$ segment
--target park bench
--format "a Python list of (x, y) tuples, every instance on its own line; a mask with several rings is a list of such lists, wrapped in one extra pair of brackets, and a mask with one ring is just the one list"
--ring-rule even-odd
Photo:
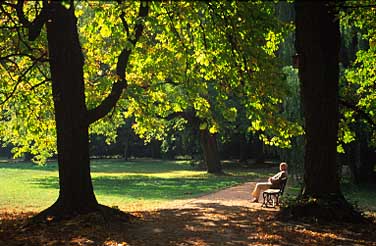
[(262, 207), (274, 207), (279, 205), (279, 197), (283, 195), (284, 191), (287, 181), (287, 177), (285, 177), (281, 179), (279, 185), (281, 187), (273, 189), (271, 188), (264, 191), (263, 190), (262, 196), (263, 194), (263, 200)]

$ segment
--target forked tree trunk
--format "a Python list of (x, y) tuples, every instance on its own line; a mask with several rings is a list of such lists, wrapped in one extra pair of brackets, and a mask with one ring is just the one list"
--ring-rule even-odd
[[(57, 201), (50, 207), (35, 216), (33, 220), (45, 219), (46, 216), (63, 217), (79, 215), (100, 210), (102, 214), (113, 213), (118, 211), (98, 204), (94, 194), (90, 173), (88, 126), (106, 115), (115, 106), (127, 84), (125, 73), (128, 64), (132, 49), (124, 48), (117, 58), (116, 73), (119, 79), (113, 84), (110, 94), (96, 107), (88, 111), (86, 107), (85, 100), (83, 70), (84, 60), (76, 26), (77, 20), (74, 14), (73, 0), (68, 10), (58, 1), (43, 1), (43, 7), (41, 11), (32, 22), (28, 21), (23, 12), (23, 5), (25, 1), (19, 0), (15, 6), (18, 18), (27, 27), (30, 41), (34, 41), (39, 35), (45, 23), (47, 30), (48, 49), (56, 125), (60, 192)], [(143, 22), (138, 22), (134, 27), (134, 36), (127, 35), (127, 40), (134, 46), (141, 36), (143, 31)], [(148, 3), (142, 2), (139, 8), (138, 17), (142, 18), (148, 15), (149, 7)], [(126, 22), (123, 18), (123, 27), (128, 27)], [(125, 15), (122, 11), (121, 19)]]
[(51, 2), (49, 6), (49, 11), (50, 15), (47, 24), (48, 47), (49, 51), (50, 67), (52, 82), (52, 90), (54, 103), (57, 137), (57, 142), (60, 190), (59, 196), (55, 204), (50, 207), (52, 214), (57, 213), (56, 210), (61, 215), (80, 214), (97, 210), (98, 208), (98, 203), (94, 195), (90, 173), (90, 167), (88, 139), (88, 124), (87, 111), (85, 103), (83, 72), (84, 60), (78, 37), (76, 25), (76, 18), (72, 11), (66, 9), (59, 3), (55, 2)]
[(223, 173), (222, 172), (222, 167), (220, 161), (218, 147), (217, 143), (216, 134), (212, 134), (206, 129), (204, 130), (200, 130), (200, 141), (204, 157), (204, 162), (206, 165), (208, 173), (219, 174)]

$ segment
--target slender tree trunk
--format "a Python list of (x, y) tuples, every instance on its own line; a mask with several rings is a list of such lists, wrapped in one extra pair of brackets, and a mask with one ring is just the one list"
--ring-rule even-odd
[(129, 153), (129, 137), (125, 138), (123, 145), (123, 159), (126, 161), (128, 161)]
[(249, 155), (249, 145), (246, 137), (244, 133), (240, 133), (239, 136), (239, 162), (242, 163), (247, 164), (248, 159)]
[(78, 37), (76, 26), (76, 18), (72, 11), (66, 9), (59, 2), (51, 2), (49, 8), (50, 18), (47, 24), (47, 31), (53, 96), (54, 102), (57, 137), (58, 162), (59, 168), (60, 191), (58, 199), (51, 208), (52, 213), (57, 213), (62, 216), (73, 214), (80, 214), (98, 210), (98, 203), (94, 195), (90, 173), (90, 166), (88, 140), (88, 126), (87, 111), (85, 103), (83, 72), (84, 60)]
[(264, 144), (259, 138), (257, 133), (256, 135), (253, 136), (252, 146), (253, 150), (253, 152), (252, 150), (254, 157), (256, 165), (257, 164), (263, 164), (265, 161)]
[(130, 130), (131, 132), (130, 126), (131, 125), (127, 123), (127, 124), (120, 128), (118, 130), (117, 135), (118, 133), (118, 137), (117, 141), (120, 142), (121, 145), (123, 149), (123, 159), (126, 161), (128, 161), (130, 150), (129, 152), (130, 146), (130, 141), (131, 135)]
[(200, 130), (200, 139), (201, 145), (203, 152), (204, 157), (204, 161), (206, 165), (208, 173), (211, 173), (218, 174), (222, 173), (222, 168), (219, 157), (219, 153), (218, 148), (216, 136), (215, 134), (211, 134), (207, 129), (203, 130)]
[(151, 157), (155, 159), (160, 158), (161, 158), (161, 142), (157, 140), (153, 140), (152, 142), (151, 140)]
[(375, 183), (374, 176), (374, 172), (375, 154), (374, 149), (370, 148), (369, 145), (369, 140), (368, 133), (364, 132), (359, 134), (358, 133), (359, 138), (358, 141), (359, 141), (357, 154), (358, 154), (359, 161), (357, 163), (357, 176), (359, 183), (366, 184), (370, 184)]

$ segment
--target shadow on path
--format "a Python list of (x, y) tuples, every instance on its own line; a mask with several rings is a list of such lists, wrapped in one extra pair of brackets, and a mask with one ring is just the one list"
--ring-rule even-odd
[(367, 245), (376, 246), (376, 226), (342, 225), (317, 225), (275, 221), (274, 216), (277, 209), (262, 209), (259, 204), (250, 203), (250, 190), (254, 187), (254, 182), (247, 183), (194, 199), (179, 201), (162, 206), (158, 209), (133, 212), (135, 219), (129, 222), (110, 221), (104, 222), (95, 216), (49, 224), (44, 224), (27, 228), (21, 227), (29, 214), (24, 214), (13, 216), (0, 213), (0, 245), (96, 245), (137, 246), (216, 246), (271, 245)]

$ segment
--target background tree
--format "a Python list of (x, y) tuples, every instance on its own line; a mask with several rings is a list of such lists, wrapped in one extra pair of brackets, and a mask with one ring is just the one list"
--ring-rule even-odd
[[(258, 132), (259, 136), (268, 144), (283, 146), (287, 146), (289, 137), (299, 132), (299, 126), (291, 124), (279, 115), (280, 105), (286, 92), (274, 52), (282, 38), (280, 25), (273, 16), (273, 5), (269, 3), (242, 2), (238, 3), (217, 2), (213, 3), (196, 2), (190, 3), (177, 2), (169, 5), (158, 3), (152, 6), (154, 14), (149, 17), (156, 20), (147, 24), (145, 33), (149, 41), (137, 48), (136, 63), (132, 63), (130, 76), (135, 76), (131, 79), (147, 89), (147, 94), (140, 90), (134, 92), (143, 92), (127, 99), (127, 103), (131, 103), (126, 114), (135, 116), (136, 122), (133, 129), (146, 138), (164, 137), (167, 129), (177, 124), (181, 126), (186, 123), (195, 125), (203, 140), (202, 146), (217, 146), (208, 142), (216, 142), (217, 135), (223, 133), (237, 125), (246, 125), (242, 130)], [(184, 116), (182, 120), (168, 122), (160, 118), (170, 119), (172, 115)], [(213, 161), (219, 163), (218, 154), (213, 154)], [(213, 149), (206, 152), (218, 153)], [(240, 110), (245, 113), (240, 117)]]
[[(298, 70), (294, 64), (293, 58), (296, 53), (294, 45), (295, 39), (295, 11), (293, 3), (279, 1), (276, 7), (276, 12), (279, 20), (289, 24), (290, 28), (285, 35), (284, 41), (281, 45), (277, 54), (283, 65), (283, 71), (288, 90), (288, 92), (283, 103), (283, 110), (282, 114), (289, 120), (293, 122), (299, 122), (299, 124), (303, 125), (303, 119), (301, 107), (300, 90), (300, 83), (298, 75)], [(281, 160), (285, 160), (289, 165), (289, 175), (299, 180), (303, 173), (304, 153), (304, 135), (292, 137), (291, 148), (281, 149), (278, 150)]]
[(340, 5), (341, 15), (341, 24), (344, 35), (342, 57), (343, 70), (341, 84), (341, 98), (340, 102), (342, 115), (341, 124), (340, 139), (345, 153), (349, 158), (347, 162), (352, 170), (352, 175), (354, 183), (374, 183), (376, 179), (374, 168), (376, 164), (375, 145), (376, 126), (375, 109), (375, 92), (374, 88), (376, 79), (374, 71), (375, 63), (375, 38), (376, 30), (375, 19), (376, 5), (371, 1), (361, 1), (359, 2), (346, 2)]

